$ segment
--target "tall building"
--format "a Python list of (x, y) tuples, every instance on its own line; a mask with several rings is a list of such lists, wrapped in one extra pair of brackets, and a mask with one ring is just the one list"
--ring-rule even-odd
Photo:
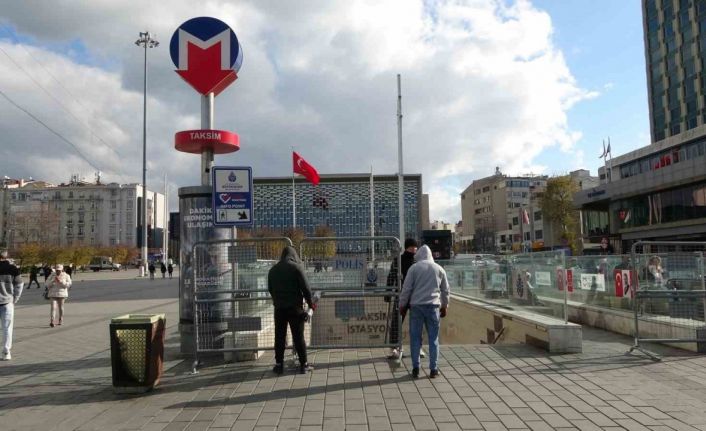
[[(138, 247), (142, 245), (141, 212), (142, 187), (138, 184), (127, 184), (88, 182), (74, 176), (69, 183), (56, 186), (42, 182), (34, 182), (4, 190), (7, 209), (3, 234), (6, 243), (13, 250), (25, 244), (34, 242), (60, 246), (83, 244), (93, 246), (103, 246), (124, 245), (128, 247)], [(164, 232), (167, 222), (163, 195), (147, 190), (148, 247), (155, 250), (162, 248)]]
[[(321, 175), (319, 186), (314, 186), (305, 180), (297, 178), (293, 181), (296, 197), (296, 226), (303, 229), (307, 235), (313, 235), (317, 226), (327, 226), (333, 229), (336, 236), (369, 236), (371, 220), (371, 174), (337, 174), (335, 175)], [(254, 196), (254, 229), (268, 229), (279, 231), (289, 228), (293, 225), (293, 182), (291, 176), (278, 178), (253, 178)], [(392, 175), (374, 175), (372, 179), (373, 214), (375, 236), (399, 236), (398, 176)], [(404, 175), (404, 215), (406, 236), (418, 238), (421, 233), (422, 205), (422, 175)]]
[[(461, 242), (463, 251), (488, 252), (507, 251), (544, 247), (544, 238), (543, 219), (537, 196), (546, 186), (547, 176), (526, 176), (510, 177), (503, 174), (497, 167), (495, 174), (472, 182), (461, 194), (463, 238), (473, 237), (472, 243)], [(527, 223), (523, 223), (524, 212), (527, 214)]]
[(582, 210), (584, 249), (596, 248), (602, 238), (609, 239), (617, 251), (628, 252), (632, 243), (641, 240), (706, 240), (706, 0), (642, 0), (646, 67), (652, 144), (611, 159), (606, 166), (599, 169), (599, 175), (604, 181), (598, 186), (575, 194), (575, 205)]
[(642, 0), (643, 19), (651, 135), (653, 143), (674, 136), (683, 135), (684, 141), (695, 134), (701, 136), (706, 135), (706, 104), (704, 98), (706, 94), (706, 81), (704, 77), (706, 54), (706, 0)]

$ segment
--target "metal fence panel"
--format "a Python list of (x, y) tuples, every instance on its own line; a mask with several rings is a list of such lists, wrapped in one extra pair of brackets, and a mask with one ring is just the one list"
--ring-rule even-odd
[(197, 243), (193, 246), (195, 349), (196, 354), (202, 353), (253, 351), (272, 349), (274, 345), (274, 325), (273, 308), (267, 289), (267, 276), (271, 267), (278, 262), (283, 249), (292, 245), (291, 239), (283, 238), (256, 238), (210, 241)]
[(300, 245), (300, 252), (311, 288), (320, 298), (311, 323), (311, 348), (322, 348), (400, 347), (401, 343), (401, 320), (398, 310), (399, 291), (401, 287), (400, 263), (401, 245), (396, 237), (340, 237), (336, 238), (305, 238)]
[(656, 355), (641, 347), (641, 342), (684, 343), (695, 343), (698, 351), (706, 351), (706, 329), (704, 311), (706, 307), (706, 295), (704, 267), (704, 252), (706, 252), (706, 242), (680, 242), (642, 241), (634, 244), (631, 250), (631, 277), (636, 281), (633, 305), (634, 319), (634, 344), (630, 351), (638, 350), (657, 360)]

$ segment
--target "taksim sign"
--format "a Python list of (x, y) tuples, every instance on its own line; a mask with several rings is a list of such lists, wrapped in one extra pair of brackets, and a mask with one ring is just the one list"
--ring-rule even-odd
[(243, 52), (237, 37), (231, 28), (224, 22), (212, 17), (198, 17), (189, 20), (180, 25), (173, 35), (170, 42), (170, 56), (177, 69), (176, 72), (199, 93), (205, 95), (212, 92), (217, 95), (229, 85), (236, 80), (243, 60)]
[(220, 130), (188, 130), (175, 133), (175, 148), (180, 151), (191, 153), (200, 153), (204, 150), (209, 150), (216, 154), (222, 154), (239, 151), (239, 136), (232, 132)]

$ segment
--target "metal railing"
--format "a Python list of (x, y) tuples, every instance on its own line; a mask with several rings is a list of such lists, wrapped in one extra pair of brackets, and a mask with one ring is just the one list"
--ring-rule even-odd
[(637, 350), (655, 360), (661, 359), (658, 355), (644, 348), (641, 344), (646, 342), (667, 343), (696, 343), (696, 351), (706, 351), (706, 327), (704, 313), (706, 306), (706, 283), (704, 271), (704, 251), (706, 251), (706, 242), (639, 241), (631, 247), (631, 272), (622, 276), (632, 278), (632, 285), (636, 287), (634, 291), (633, 311), (634, 315), (634, 343), (629, 352)]

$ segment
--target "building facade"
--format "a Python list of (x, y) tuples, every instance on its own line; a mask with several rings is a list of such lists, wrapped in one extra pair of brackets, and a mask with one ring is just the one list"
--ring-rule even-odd
[(598, 171), (602, 182), (598, 187), (576, 193), (575, 204), (581, 210), (584, 245), (594, 246), (607, 237), (617, 251), (628, 252), (632, 243), (639, 240), (706, 240), (706, 188), (706, 0), (643, 0), (643, 23), (651, 134), (652, 144), (616, 157)]
[[(142, 188), (139, 184), (91, 183), (74, 178), (68, 183), (56, 186), (41, 182), (32, 182), (19, 187), (6, 189), (7, 212), (3, 232), (6, 244), (13, 250), (27, 243), (40, 243), (61, 246), (83, 244), (91, 246), (117, 246), (138, 247), (142, 245), (141, 212)], [(163, 245), (163, 237), (167, 223), (165, 211), (164, 195), (147, 190), (148, 248), (161, 249)]]
[[(293, 181), (291, 177), (277, 178), (255, 178), (253, 182), (254, 192), (254, 230), (265, 229), (281, 232), (293, 226), (293, 187), (296, 195), (296, 227), (304, 230), (305, 234), (311, 236), (318, 226), (327, 226), (333, 229), (336, 236), (369, 236), (371, 231), (371, 189), (373, 201), (373, 222), (375, 236), (399, 236), (398, 176), (392, 175), (374, 175), (371, 182), (371, 174), (341, 174), (337, 175), (322, 175), (319, 185), (315, 186), (303, 179), (298, 178)], [(404, 219), (406, 236), (418, 238), (421, 232), (422, 208), (422, 175), (404, 175)]]
[(546, 187), (547, 176), (519, 176), (515, 177), (505, 176), (497, 168), (495, 174), (475, 181), (461, 193), (462, 213), (462, 238), (472, 237), (470, 244), (462, 239), (460, 246), (463, 252), (500, 252), (544, 247), (544, 234), (543, 219), (537, 195)]
[(659, 142), (666, 138), (679, 135), (706, 125), (706, 104), (704, 100), (706, 93), (706, 83), (704, 77), (706, 54), (706, 0), (642, 0), (643, 23), (651, 134), (652, 142)]

